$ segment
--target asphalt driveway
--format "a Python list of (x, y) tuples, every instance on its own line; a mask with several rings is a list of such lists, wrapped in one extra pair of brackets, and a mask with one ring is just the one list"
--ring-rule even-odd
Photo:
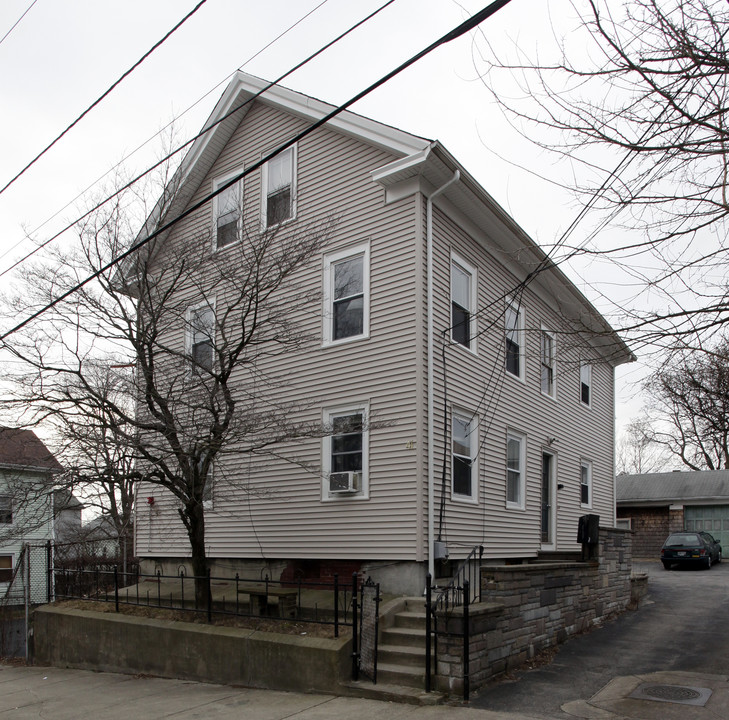
[(718, 675), (729, 674), (729, 559), (709, 570), (691, 569), (666, 571), (659, 562), (634, 562), (634, 571), (649, 573), (648, 595), (639, 610), (626, 612), (616, 619), (591, 632), (571, 639), (560, 646), (552, 661), (535, 669), (523, 671), (483, 689), (471, 702), (472, 707), (501, 711), (520, 712), (540, 718), (570, 717), (559, 708), (566, 703), (580, 699), (589, 699), (615, 677), (665, 671), (680, 671)]

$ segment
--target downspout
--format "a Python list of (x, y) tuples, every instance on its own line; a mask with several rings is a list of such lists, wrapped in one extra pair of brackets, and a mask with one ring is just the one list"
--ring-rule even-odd
[(433, 580), (435, 577), (434, 550), (434, 490), (435, 478), (434, 437), (434, 377), (433, 358), (434, 354), (433, 317), (433, 227), (432, 216), (433, 200), (451, 185), (460, 179), (460, 171), (456, 170), (453, 177), (443, 185), (430, 194), (427, 200), (426, 218), (427, 290), (427, 423), (428, 489), (428, 572)]

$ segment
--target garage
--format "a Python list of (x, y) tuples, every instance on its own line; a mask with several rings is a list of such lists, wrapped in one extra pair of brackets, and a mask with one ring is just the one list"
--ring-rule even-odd
[(723, 553), (729, 556), (729, 505), (708, 505), (706, 506), (685, 506), (684, 511), (684, 524), (686, 530), (707, 531), (727, 550)]
[(676, 471), (664, 473), (621, 475), (616, 478), (616, 516), (618, 524), (633, 530), (633, 556), (643, 558), (657, 558), (664, 540), (670, 532), (685, 530), (707, 531), (722, 544), (725, 556), (729, 561), (729, 470), (712, 471)]

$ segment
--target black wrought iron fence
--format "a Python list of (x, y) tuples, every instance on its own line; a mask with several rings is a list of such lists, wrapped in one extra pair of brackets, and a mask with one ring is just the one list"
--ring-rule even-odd
[[(480, 568), (484, 550), (482, 545), (474, 547), (466, 558), (462, 561), (446, 587), (432, 587), (432, 578), (428, 574), (426, 590), (426, 693), (431, 691), (434, 660), (436, 665), (439, 651), (439, 640), (447, 643), (451, 653), (454, 640), (462, 644), (463, 697), (467, 702), (470, 692), (470, 633), (469, 611), (471, 603), (480, 601)], [(454, 610), (459, 609), (457, 622), (454, 622)]]
[[(355, 574), (351, 583), (341, 583), (335, 574), (332, 581), (317, 580), (310, 582), (301, 579), (293, 581), (277, 581), (265, 576), (261, 579), (241, 577), (238, 573), (233, 577), (207, 575), (202, 577), (185, 574), (184, 570), (177, 574), (143, 573), (136, 569), (132, 572), (121, 572), (119, 568), (105, 569), (99, 567), (87, 568), (54, 567), (52, 571), (56, 599), (75, 599), (114, 603), (116, 612), (120, 605), (133, 605), (204, 614), (210, 622), (215, 617), (228, 616), (264, 618), (275, 620), (289, 620), (333, 626), (335, 636), (339, 635), (340, 626), (353, 627), (353, 600), (358, 592), (358, 580)], [(205, 592), (199, 592), (201, 583)]]

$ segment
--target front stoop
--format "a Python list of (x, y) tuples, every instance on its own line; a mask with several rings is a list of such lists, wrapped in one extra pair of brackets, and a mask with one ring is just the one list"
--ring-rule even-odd
[(426, 618), (423, 598), (402, 598), (383, 609), (380, 619), (377, 672), (377, 683), (373, 684), (367, 679), (346, 685), (350, 689), (358, 689), (366, 693), (362, 696), (425, 705), (437, 704), (443, 700), (442, 694), (435, 692), (425, 693), (425, 658)]

